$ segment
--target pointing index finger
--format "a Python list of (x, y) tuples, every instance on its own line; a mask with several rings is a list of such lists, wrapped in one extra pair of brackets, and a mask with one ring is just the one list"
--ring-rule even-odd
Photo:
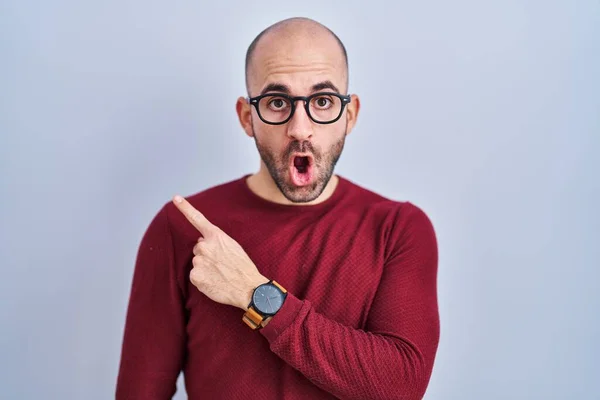
[(199, 211), (192, 206), (186, 199), (179, 195), (173, 197), (173, 202), (175, 205), (195, 228), (201, 233), (205, 236), (209, 233), (213, 226), (211, 222)]

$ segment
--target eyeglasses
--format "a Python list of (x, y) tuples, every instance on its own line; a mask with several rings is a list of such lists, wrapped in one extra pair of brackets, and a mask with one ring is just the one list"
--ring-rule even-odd
[(248, 98), (248, 102), (256, 108), (259, 117), (263, 122), (273, 125), (279, 125), (287, 123), (291, 118), (295, 111), (297, 101), (302, 100), (307, 114), (315, 123), (324, 124), (334, 123), (341, 117), (344, 107), (351, 102), (351, 96), (346, 96), (331, 92), (318, 92), (307, 97), (301, 96), (297, 96), (293, 97), (285, 94), (275, 93), (270, 93), (254, 97)]

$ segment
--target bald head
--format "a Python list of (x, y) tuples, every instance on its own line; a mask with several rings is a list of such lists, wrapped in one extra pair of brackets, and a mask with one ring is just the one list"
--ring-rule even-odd
[(252, 42), (247, 50), (245, 62), (245, 74), (247, 90), (250, 95), (251, 85), (257, 62), (264, 61), (267, 52), (280, 54), (284, 58), (296, 49), (311, 47), (316, 51), (321, 50), (329, 53), (329, 56), (335, 59), (343, 65), (346, 88), (348, 83), (348, 61), (346, 49), (339, 37), (328, 28), (316, 21), (306, 18), (291, 18), (276, 23), (263, 30)]

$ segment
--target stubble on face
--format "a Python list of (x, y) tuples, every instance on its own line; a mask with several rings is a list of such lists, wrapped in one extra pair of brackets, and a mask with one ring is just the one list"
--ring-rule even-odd
[[(346, 127), (344, 133), (340, 139), (332, 144), (329, 149), (325, 151), (315, 146), (309, 141), (291, 141), (284, 151), (280, 154), (265, 144), (261, 143), (254, 131), (253, 133), (255, 143), (261, 158), (276, 185), (284, 196), (290, 201), (296, 203), (308, 203), (318, 198), (323, 192), (333, 175), (334, 170), (344, 148), (346, 133)], [(316, 175), (313, 183), (307, 186), (299, 187), (292, 184), (289, 177), (289, 167), (292, 155), (294, 152), (309, 153), (313, 156)]]

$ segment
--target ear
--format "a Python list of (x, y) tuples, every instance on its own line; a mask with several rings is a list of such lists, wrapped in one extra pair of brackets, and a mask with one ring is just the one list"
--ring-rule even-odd
[(347, 110), (346, 109), (347, 129), (347, 135), (351, 132), (355, 125), (357, 120), (360, 108), (360, 98), (356, 95), (351, 95), (351, 102), (346, 106)]
[(252, 122), (252, 107), (247, 101), (245, 97), (239, 97), (236, 103), (236, 111), (241, 125), (244, 130), (249, 137), (253, 137)]

